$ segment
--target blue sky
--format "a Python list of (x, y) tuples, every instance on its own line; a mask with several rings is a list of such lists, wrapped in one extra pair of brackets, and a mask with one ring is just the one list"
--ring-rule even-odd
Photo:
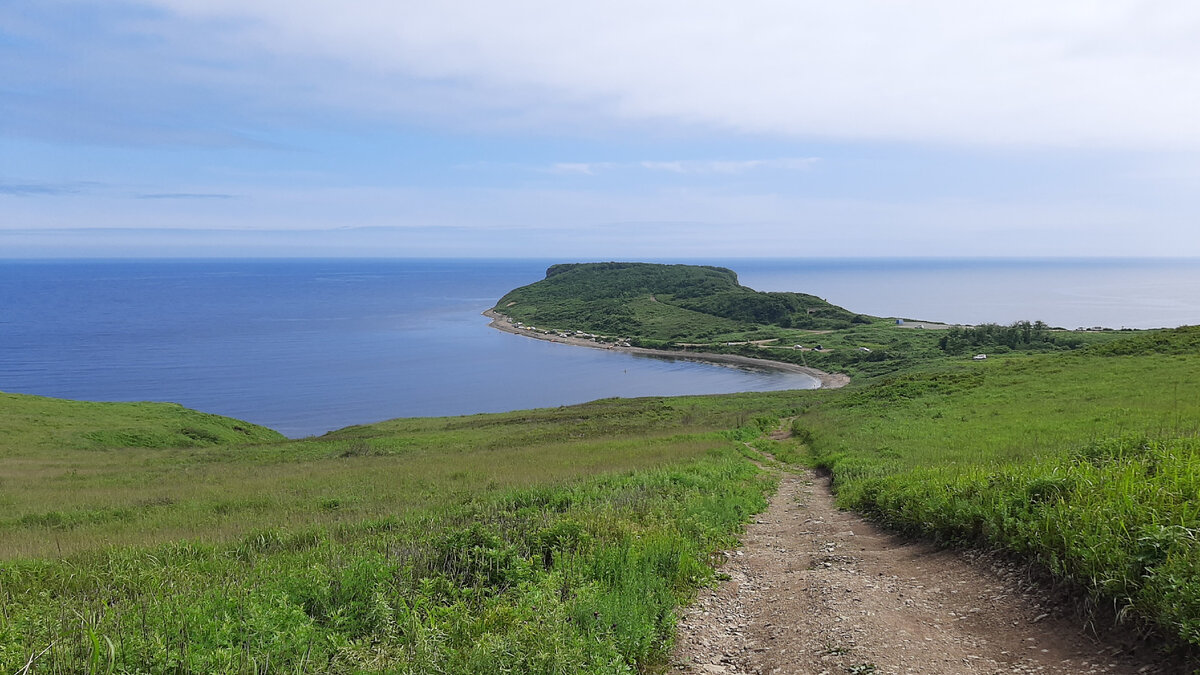
[(149, 256), (307, 256), (629, 258), (924, 256), (1200, 256), (1200, 49), (1200, 6), (1181, 2), (980, 3), (627, 1), (596, 3), (247, 0), (11, 0), (0, 5), (0, 257)]

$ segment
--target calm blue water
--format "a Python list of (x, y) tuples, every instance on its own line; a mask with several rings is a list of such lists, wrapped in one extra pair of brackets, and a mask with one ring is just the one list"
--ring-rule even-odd
[[(509, 289), (541, 279), (550, 261), (342, 261), (0, 262), (0, 390), (88, 400), (159, 400), (249, 420), (297, 436), (401, 416), (448, 415), (570, 404), (604, 397), (706, 393), (812, 387), (811, 378), (563, 346), (494, 331), (479, 314)], [(716, 261), (739, 271), (742, 283), (758, 289), (805, 291), (865, 313), (967, 323), (1039, 318), (1053, 324), (1147, 327), (1200, 323), (1200, 263), (1193, 261), (984, 262), (970, 261), (791, 261)]]
[(685, 361), (664, 360), (554, 344), (494, 331), (480, 314), (508, 290), (541, 279), (549, 262), (244, 261), (186, 262), (0, 262), (0, 391), (89, 400), (165, 400), (262, 424), (292, 436), (316, 434), (344, 426), (404, 416), (449, 415), (563, 405), (608, 397), (812, 388), (816, 380), (800, 375), (750, 371)]
[(991, 322), (1007, 324), (1020, 320), (1041, 320), (1058, 327), (1153, 328), (1200, 324), (1200, 260), (1147, 260), (1078, 259), (1072, 260), (886, 260), (754, 261), (726, 263), (739, 272), (740, 283), (763, 291), (797, 291), (815, 294), (833, 303), (867, 314), (969, 324)]

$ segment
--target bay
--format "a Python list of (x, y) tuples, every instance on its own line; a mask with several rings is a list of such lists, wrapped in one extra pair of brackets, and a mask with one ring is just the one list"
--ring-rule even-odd
[(295, 437), (397, 417), (451, 415), (564, 405), (603, 398), (813, 388), (817, 381), (806, 376), (594, 350), (539, 341), (490, 329), (481, 313), (511, 288), (541, 280), (550, 261), (418, 261), (334, 260), (221, 261), (8, 261), (0, 264), (0, 391), (77, 399), (117, 401), (162, 400), (259, 423)]

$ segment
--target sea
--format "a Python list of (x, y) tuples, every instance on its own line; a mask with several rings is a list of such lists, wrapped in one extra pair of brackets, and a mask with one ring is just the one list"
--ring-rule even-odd
[[(398, 417), (458, 415), (573, 404), (608, 397), (660, 396), (812, 388), (818, 383), (808, 376), (566, 346), (489, 329), (481, 313), (510, 289), (537, 281), (555, 260), (339, 260), (0, 260), (0, 391), (75, 399), (113, 401), (167, 401), (268, 426), (292, 437), (316, 435), (347, 426)], [(741, 283), (756, 289), (806, 292), (861, 313), (949, 323), (1011, 322), (1028, 318), (1063, 327), (1151, 328), (1200, 323), (1200, 260), (803, 260), (667, 260), (725, 266), (738, 271)]]

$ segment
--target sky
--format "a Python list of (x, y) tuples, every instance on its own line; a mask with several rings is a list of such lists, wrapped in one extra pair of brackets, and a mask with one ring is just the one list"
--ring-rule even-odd
[(1200, 256), (1200, 4), (1180, 1), (840, 2), (741, 0), (470, 1), (346, 0), (7, 0), (0, 4), (0, 257), (520, 257), (582, 259), (678, 259), (751, 257), (965, 257)]

